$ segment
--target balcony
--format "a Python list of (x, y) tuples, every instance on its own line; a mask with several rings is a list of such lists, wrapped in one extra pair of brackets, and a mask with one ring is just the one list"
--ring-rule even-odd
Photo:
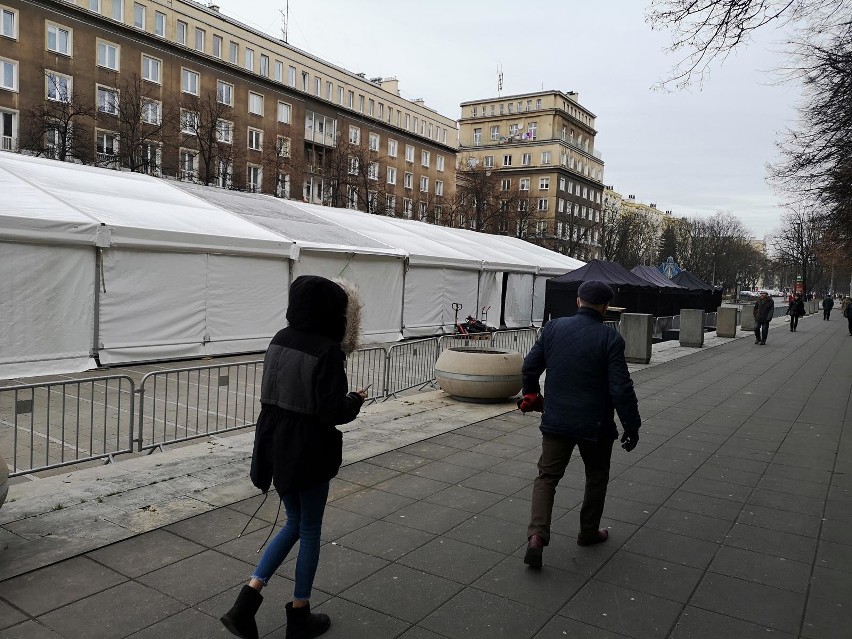
[(11, 136), (0, 136), (0, 150), (7, 151), (12, 151), (14, 148), (13, 141), (14, 143), (14, 138)]

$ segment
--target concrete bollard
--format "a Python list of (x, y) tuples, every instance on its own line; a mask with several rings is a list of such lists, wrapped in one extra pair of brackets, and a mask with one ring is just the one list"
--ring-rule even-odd
[(753, 331), (755, 327), (755, 321), (753, 313), (753, 305), (743, 305), (741, 312), (741, 322), (740, 326), (743, 331)]
[(622, 313), (619, 326), (620, 333), (625, 342), (625, 357), (627, 362), (645, 364), (650, 363), (652, 347), (653, 316), (648, 314)]
[(723, 337), (732, 338), (736, 337), (737, 321), (737, 307), (719, 307), (717, 310), (716, 332), (718, 337)]
[(680, 345), (684, 347), (692, 347), (699, 348), (703, 347), (704, 339), (704, 311), (701, 309), (681, 309), (680, 314)]

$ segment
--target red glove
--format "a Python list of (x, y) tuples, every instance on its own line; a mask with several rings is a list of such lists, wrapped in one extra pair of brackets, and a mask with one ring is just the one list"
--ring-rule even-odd
[(543, 396), (539, 393), (526, 393), (517, 403), (518, 408), (524, 413), (531, 412), (543, 412)]

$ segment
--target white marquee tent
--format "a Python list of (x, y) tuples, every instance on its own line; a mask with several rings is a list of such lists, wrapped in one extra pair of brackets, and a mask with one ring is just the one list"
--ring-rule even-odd
[(460, 318), (491, 306), (488, 324), (503, 322), (513, 328), (541, 322), (545, 278), (571, 271), (583, 263), (514, 238), (494, 236), (409, 221), (154, 178), (146, 176), (4, 153), (0, 155), (0, 187), (6, 195), (0, 205), (0, 378), (78, 371), (93, 367), (95, 355), (102, 364), (261, 351), (284, 322), (289, 281), (303, 273), (345, 278), (360, 286), (364, 303), (364, 342), (369, 344), (453, 331), (453, 302), (464, 304)]

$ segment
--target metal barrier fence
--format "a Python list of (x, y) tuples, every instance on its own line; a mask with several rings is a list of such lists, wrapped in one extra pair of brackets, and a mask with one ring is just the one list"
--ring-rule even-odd
[(525, 329), (515, 329), (467, 335), (446, 335), (441, 337), (438, 352), (439, 356), (445, 349), (457, 347), (476, 348), (496, 348), (517, 351), (523, 355), (527, 354), (534, 344), (538, 335), (538, 329), (532, 328)]
[(364, 348), (351, 353), (347, 359), (347, 375), (350, 391), (356, 391), (369, 386), (367, 397), (367, 401), (374, 401), (387, 395), (387, 370), (388, 354), (384, 348)]
[(6, 431), (0, 441), (0, 450), (10, 469), (10, 475), (15, 476), (97, 459), (111, 459), (113, 455), (133, 452), (134, 410), (135, 384), (129, 376), (115, 375), (68, 381), (9, 386), (0, 389), (0, 431)]
[(214, 433), (246, 427), (254, 424), (258, 413), (263, 360), (159, 371), (145, 375), (140, 383), (137, 443), (137, 450), (145, 450)]
[(414, 388), (426, 386), (434, 381), (434, 366), (438, 356), (439, 340), (435, 337), (395, 344), (388, 349), (387, 354), (385, 385), (385, 397), (394, 397), (397, 393)]

